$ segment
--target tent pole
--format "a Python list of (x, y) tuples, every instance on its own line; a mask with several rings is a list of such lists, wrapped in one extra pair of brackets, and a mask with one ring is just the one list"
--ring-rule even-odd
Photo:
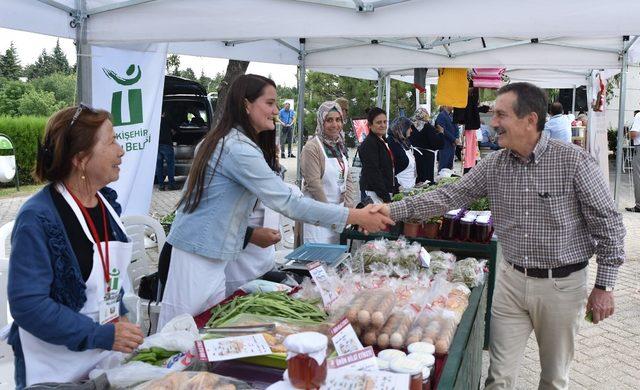
[(385, 75), (385, 110), (387, 115), (387, 119), (390, 123), (391, 118), (390, 117), (390, 105), (391, 85), (391, 80), (390, 75)]
[(425, 103), (428, 111), (431, 116), (432, 111), (431, 102), (431, 85), (429, 84), (427, 85), (426, 86), (425, 99)]
[(384, 79), (380, 71), (378, 71), (377, 91), (377, 95), (376, 106), (381, 108), (382, 107), (383, 99), (384, 83), (383, 85)]
[[(303, 145), (304, 133), (304, 109), (305, 83), (306, 79), (305, 62), (306, 58), (305, 43), (305, 38), (301, 38), (299, 41), (300, 45), (299, 49), (298, 82), (298, 94), (297, 117), (297, 128), (298, 128), (296, 164), (296, 184), (300, 189), (302, 185), (300, 162), (300, 158)], [(303, 244), (303, 224), (296, 220), (294, 229), (295, 233), (294, 240), (294, 245), (296, 248)]]
[(576, 96), (576, 86), (574, 86), (572, 90), (572, 113), (574, 116), (575, 118), (575, 114)]
[(75, 0), (76, 9), (73, 13), (73, 18), (72, 25), (76, 30), (76, 53), (77, 57), (76, 62), (77, 69), (76, 90), (76, 102), (91, 105), (92, 101), (91, 58), (91, 49), (87, 42), (87, 19), (86, 0)]
[(626, 50), (623, 52), (622, 61), (620, 83), (619, 113), (618, 118), (618, 129), (616, 155), (616, 171), (614, 193), (614, 199), (616, 207), (619, 207), (620, 193), (620, 183), (623, 159), (623, 146), (624, 130), (625, 108), (627, 76), (628, 54)]

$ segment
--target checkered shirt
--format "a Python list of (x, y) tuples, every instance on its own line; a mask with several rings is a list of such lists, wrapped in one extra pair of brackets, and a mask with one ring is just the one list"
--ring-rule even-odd
[(391, 219), (425, 218), (442, 214), (449, 210), (462, 207), (483, 196), (489, 197), (495, 229), (502, 244), (505, 260), (526, 268), (554, 268), (587, 261), (595, 252), (598, 266), (595, 284), (614, 287), (619, 267), (624, 261), (623, 243), (625, 232), (621, 215), (616, 209), (606, 182), (595, 160), (585, 151), (577, 146), (552, 139), (544, 131), (530, 158), (526, 162), (510, 151), (505, 149), (490, 154), (458, 181), (434, 191), (390, 204)]

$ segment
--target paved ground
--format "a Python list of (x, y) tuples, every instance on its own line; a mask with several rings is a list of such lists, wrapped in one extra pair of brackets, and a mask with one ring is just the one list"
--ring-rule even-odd
[[(616, 301), (616, 315), (597, 326), (584, 322), (578, 337), (574, 362), (571, 369), (571, 389), (640, 389), (640, 307), (639, 303), (640, 293), (640, 215), (623, 212), (627, 235), (625, 242), (627, 261), (621, 268), (615, 293)], [(517, 387), (519, 389), (536, 389), (540, 367), (535, 339), (532, 335), (524, 356)], [(154, 190), (151, 212), (162, 216), (174, 208), (179, 196), (179, 191), (158, 192)], [(0, 388), (12, 388), (11, 353), (4, 343), (0, 343)], [(19, 198), (0, 199), (0, 226), (13, 218), (26, 197)], [(629, 174), (623, 175), (620, 208), (633, 204), (633, 194)], [(293, 182), (295, 178), (295, 159), (288, 159), (283, 162), (288, 170), (287, 181)], [(485, 351), (484, 358), (485, 373), (488, 365), (488, 357)], [(591, 266), (591, 282), (595, 277), (595, 266)]]

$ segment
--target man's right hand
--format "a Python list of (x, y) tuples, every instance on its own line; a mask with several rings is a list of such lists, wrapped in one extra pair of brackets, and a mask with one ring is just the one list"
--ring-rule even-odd
[(131, 353), (142, 343), (144, 338), (139, 326), (139, 325), (128, 322), (121, 322), (123, 321), (115, 323), (114, 343), (111, 350), (126, 353)]
[(281, 236), (279, 231), (274, 229), (257, 227), (253, 231), (249, 242), (262, 248), (268, 247), (277, 243), (281, 240)]

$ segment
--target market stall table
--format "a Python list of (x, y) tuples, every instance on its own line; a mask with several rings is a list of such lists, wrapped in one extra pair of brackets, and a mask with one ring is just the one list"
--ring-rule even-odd
[[(502, 255), (501, 244), (495, 236), (487, 243), (465, 242), (452, 240), (430, 239), (419, 237), (409, 237), (408, 240), (419, 242), (421, 245), (429, 250), (435, 250), (437, 249), (450, 252), (460, 256), (482, 258), (487, 259), (487, 263), (489, 270), (486, 291), (486, 307), (484, 339), (484, 349), (488, 347), (491, 305), (495, 283), (495, 275), (496, 265), (501, 261)], [(368, 241), (383, 238), (394, 240), (398, 238), (399, 234), (395, 232), (382, 232), (366, 235), (353, 229), (347, 229), (341, 233), (340, 239), (340, 243), (344, 245), (350, 240), (357, 240)]]

